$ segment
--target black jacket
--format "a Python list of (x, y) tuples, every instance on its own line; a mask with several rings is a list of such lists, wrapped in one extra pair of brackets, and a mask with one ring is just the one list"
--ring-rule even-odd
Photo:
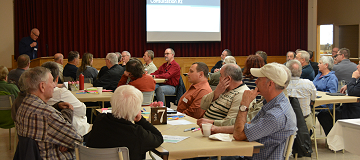
[[(349, 119), (360, 118), (360, 103), (345, 103), (340, 107), (341, 113), (341, 119)], [(347, 91), (349, 96), (355, 96), (360, 97), (360, 81), (359, 79), (357, 83), (355, 78), (353, 78), (348, 82), (347, 87)]]
[(103, 89), (113, 90), (114, 91), (117, 87), (117, 85), (121, 78), (125, 70), (125, 69), (117, 64), (116, 64), (107, 70), (105, 69), (100, 70), (99, 75), (98, 73), (98, 78), (94, 81), (93, 86), (96, 87), (103, 87)]
[(138, 160), (145, 159), (145, 154), (146, 152), (159, 146), (163, 143), (163, 138), (161, 133), (151, 124), (144, 118), (134, 124), (131, 122), (124, 119), (120, 119), (116, 118), (111, 114), (99, 114), (96, 119), (94, 123), (86, 144), (87, 146), (95, 148), (102, 148), (123, 147), (127, 147), (129, 150), (130, 160)]

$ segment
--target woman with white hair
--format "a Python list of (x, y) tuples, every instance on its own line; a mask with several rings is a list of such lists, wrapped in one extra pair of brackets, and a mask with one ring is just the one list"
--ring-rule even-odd
[[(336, 93), (338, 89), (338, 80), (336, 76), (334, 71), (331, 71), (333, 67), (334, 63), (334, 61), (332, 57), (328, 56), (324, 56), (320, 58), (318, 66), (319, 67), (319, 71), (317, 75), (314, 79), (313, 82), (318, 92), (319, 91), (320, 91), (332, 93)], [(333, 106), (332, 104), (328, 104), (328, 105), (331, 110)], [(326, 105), (322, 105), (321, 107), (326, 107)]]
[(151, 124), (147, 120), (141, 116), (141, 107), (143, 99), (142, 93), (134, 87), (130, 85), (122, 85), (116, 89), (110, 101), (112, 108), (112, 114), (99, 114), (96, 119), (93, 125), (92, 130), (89, 134), (86, 143), (87, 146), (95, 148), (127, 147), (129, 150), (130, 160), (145, 159), (145, 154), (146, 152), (159, 146), (163, 143), (163, 138), (160, 132)]

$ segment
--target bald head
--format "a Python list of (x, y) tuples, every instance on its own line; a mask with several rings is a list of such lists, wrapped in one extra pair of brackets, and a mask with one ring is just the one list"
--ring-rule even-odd
[(56, 63), (63, 64), (63, 54), (60, 53), (56, 53), (54, 56), (54, 60)]
[(33, 39), (35, 42), (37, 40), (40, 34), (40, 32), (37, 28), (33, 28), (31, 31), (30, 35), (31, 39)]

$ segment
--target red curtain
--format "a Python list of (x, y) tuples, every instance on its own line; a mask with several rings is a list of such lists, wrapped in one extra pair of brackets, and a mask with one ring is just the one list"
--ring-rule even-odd
[(37, 27), (40, 31), (40, 36), (38, 40), (39, 46), (38, 56), (47, 56), (47, 46), (48, 48), (48, 55), (51, 56), (58, 52), (63, 53), (66, 58), (68, 52), (74, 50), (79, 51), (81, 55), (85, 52), (90, 52), (96, 57), (105, 57), (106, 53), (111, 52), (127, 50), (131, 53), (133, 57), (141, 57), (146, 50), (150, 49), (154, 51), (156, 57), (163, 56), (164, 50), (169, 47), (174, 49), (177, 57), (220, 56), (222, 50), (227, 48), (231, 50), (235, 56), (244, 56), (253, 54), (258, 50), (262, 50), (271, 56), (285, 55), (287, 51), (291, 50), (302, 49), (307, 49), (307, 14), (308, 0), (222, 0), (221, 3), (221, 42), (181, 43), (146, 43), (146, 0), (15, 0), (15, 57), (18, 57), (18, 45), (22, 37), (29, 36), (31, 28)]

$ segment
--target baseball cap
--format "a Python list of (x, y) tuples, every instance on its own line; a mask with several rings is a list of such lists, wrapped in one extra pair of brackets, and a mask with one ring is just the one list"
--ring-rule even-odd
[(284, 68), (278, 65), (282, 65), (281, 64), (273, 63), (269, 63), (260, 68), (251, 68), (250, 71), (253, 76), (258, 77), (266, 77), (271, 80), (275, 83), (281, 86), (285, 86), (285, 84), (288, 78), (288, 74)]

